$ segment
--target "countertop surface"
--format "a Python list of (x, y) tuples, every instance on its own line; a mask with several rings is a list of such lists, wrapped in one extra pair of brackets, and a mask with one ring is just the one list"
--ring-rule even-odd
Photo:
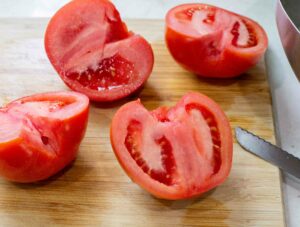
[[(300, 115), (299, 99), (300, 95), (300, 87), (299, 83), (290, 67), (281, 45), (276, 27), (275, 18), (275, 12), (276, 0), (266, 0), (262, 1), (256, 0), (229, 0), (223, 1), (212, 0), (203, 2), (223, 7), (225, 8), (250, 17), (259, 22), (267, 31), (269, 39), (269, 48), (266, 55), (266, 62), (268, 69), (268, 76), (271, 94), (272, 94), (274, 122), (276, 133), (276, 138), (277, 144), (290, 151), (299, 157), (300, 143), (300, 120), (298, 116)], [(64, 4), (69, 1), (63, 0), (33, 0), (29, 2), (26, 0), (0, 0), (0, 17), (8, 17), (12, 18), (17, 17), (49, 17)], [(123, 18), (163, 18), (168, 9), (175, 5), (182, 3), (186, 3), (187, 1), (178, 0), (169, 1), (165, 0), (117, 0), (113, 1), (118, 8)], [(282, 179), (282, 187), (285, 201), (286, 211), (286, 221), (288, 226), (297, 226), (300, 222), (300, 191), (300, 183), (295, 179), (290, 178), (283, 174)], [(200, 2), (198, 1), (189, 1), (187, 2)]]

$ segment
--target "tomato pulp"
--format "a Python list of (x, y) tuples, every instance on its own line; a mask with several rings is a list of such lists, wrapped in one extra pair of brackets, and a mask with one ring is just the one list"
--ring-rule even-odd
[(208, 97), (198, 93), (187, 93), (173, 108), (162, 107), (150, 112), (145, 109), (139, 100), (130, 102), (121, 107), (114, 116), (111, 127), (111, 143), (116, 156), (124, 170), (132, 180), (150, 193), (160, 198), (175, 200), (188, 198), (197, 196), (215, 187), (223, 182), (229, 174), (232, 163), (232, 154), (233, 144), (231, 130), (229, 123), (224, 113), (216, 103)]
[(150, 45), (144, 38), (129, 31), (121, 19), (119, 13), (111, 2), (107, 0), (73, 0), (62, 8), (53, 16), (48, 25), (45, 35), (45, 48), (50, 61), (60, 76), (67, 86), (76, 91), (86, 94), (91, 100), (103, 102), (117, 100), (126, 97), (141, 88), (148, 78), (152, 71), (154, 59), (152, 49)]
[(81, 94), (73, 92), (53, 92), (51, 93), (46, 93), (25, 97), (9, 103), (7, 106), (0, 108), (0, 175), (9, 180), (17, 182), (32, 182), (45, 179), (56, 173), (72, 161), (76, 156), (80, 143), (84, 136), (87, 124), (89, 101), (87, 97)]
[(254, 21), (248, 18), (220, 8), (214, 6), (203, 4), (183, 4), (172, 9), (167, 13), (166, 20), (166, 32), (165, 37), (168, 48), (174, 59), (186, 69), (201, 76), (208, 77), (225, 78), (238, 76), (246, 71), (257, 63), (264, 53), (267, 47), (268, 43), (267, 35), (261, 26)]

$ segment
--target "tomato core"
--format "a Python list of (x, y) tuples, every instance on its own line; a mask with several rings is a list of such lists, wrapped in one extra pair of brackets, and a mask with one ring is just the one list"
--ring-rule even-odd
[(221, 166), (221, 150), (220, 152), (221, 146), (221, 140), (218, 126), (216, 120), (213, 115), (212, 113), (211, 113), (201, 105), (193, 103), (191, 103), (185, 106), (187, 112), (190, 113), (193, 111), (199, 111), (205, 120), (210, 129), (211, 136), (213, 144), (213, 156), (212, 163), (214, 171), (214, 174), (218, 173), (219, 170)]

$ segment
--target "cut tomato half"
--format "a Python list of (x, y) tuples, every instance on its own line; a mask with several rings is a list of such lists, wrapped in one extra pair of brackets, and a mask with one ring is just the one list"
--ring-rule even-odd
[(76, 91), (86, 94), (91, 100), (103, 102), (117, 100), (126, 97), (139, 89), (146, 82), (152, 71), (154, 59), (152, 49), (150, 45), (144, 38), (129, 31), (121, 19), (119, 13), (111, 2), (106, 0), (73, 0), (62, 8), (53, 16), (48, 25), (45, 36), (45, 48), (50, 61), (60, 76), (67, 86)]
[(127, 174), (135, 182), (150, 193), (157, 197), (172, 200), (189, 198), (197, 196), (215, 187), (223, 182), (229, 174), (232, 163), (232, 154), (233, 144), (231, 130), (229, 123), (224, 113), (216, 103), (206, 96), (196, 93), (188, 93), (173, 108), (162, 107), (150, 112), (145, 109), (139, 100), (127, 103), (119, 109), (112, 120), (111, 131), (111, 143), (117, 158)]
[(184, 4), (173, 8), (168, 13), (166, 17), (166, 32), (165, 36), (167, 45), (170, 52), (176, 61), (188, 70), (201, 76), (225, 78), (237, 76), (245, 72), (259, 61), (266, 49), (268, 44), (267, 36), (263, 28), (257, 23), (249, 18), (245, 17), (215, 6), (204, 4)]
[(0, 109), (0, 175), (11, 181), (20, 182), (32, 182), (45, 179), (56, 173), (72, 161), (76, 156), (80, 143), (84, 136), (87, 124), (89, 101), (87, 97), (81, 94), (73, 92), (55, 92), (34, 95), (19, 99), (10, 103), (6, 106)]

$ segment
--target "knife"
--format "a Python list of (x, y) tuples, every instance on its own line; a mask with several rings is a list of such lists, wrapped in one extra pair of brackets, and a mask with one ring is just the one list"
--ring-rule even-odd
[(269, 162), (283, 170), (289, 173), (298, 178), (300, 178), (300, 159), (299, 159), (286, 151), (270, 143), (248, 131), (239, 127), (235, 127), (235, 132), (238, 143), (246, 150), (259, 157)]

